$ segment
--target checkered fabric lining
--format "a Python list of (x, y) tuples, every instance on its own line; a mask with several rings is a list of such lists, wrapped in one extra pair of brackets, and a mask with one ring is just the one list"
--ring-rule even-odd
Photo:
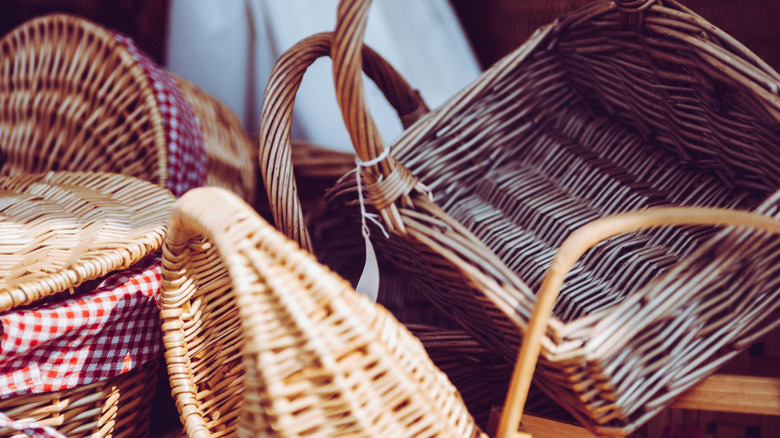
[(112, 274), (101, 281), (94, 290), (41, 305), (12, 310), (0, 315), (3, 330), (0, 351), (0, 398), (30, 393), (40, 393), (65, 390), (105, 380), (137, 368), (141, 365), (157, 358), (161, 350), (161, 333), (159, 317), (161, 281), (161, 261), (158, 253), (147, 257), (131, 268)]
[(168, 171), (169, 177), (168, 188), (178, 198), (190, 189), (205, 185), (207, 169), (207, 157), (203, 138), (199, 123), (192, 108), (174, 81), (167, 72), (139, 50), (131, 39), (118, 33), (113, 33), (116, 40), (128, 50), (136, 61), (142, 68), (154, 89), (158, 105), (162, 115), (168, 148)]
[[(145, 258), (131, 268), (113, 274), (100, 281), (97, 287), (84, 293), (25, 308), (12, 310), (0, 315), (3, 330), (0, 351), (0, 398), (32, 393), (40, 393), (65, 390), (109, 379), (137, 368), (159, 357), (162, 339), (159, 316), (161, 283), (161, 261), (159, 253)], [(0, 426), (18, 430), (30, 436), (47, 437), (60, 437), (52, 429), (32, 423), (12, 421), (0, 413)]]

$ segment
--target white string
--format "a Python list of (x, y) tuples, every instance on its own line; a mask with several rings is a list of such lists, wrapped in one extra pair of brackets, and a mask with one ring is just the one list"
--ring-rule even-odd
[(385, 238), (389, 238), (389, 235), (379, 219), (377, 214), (373, 213), (369, 213), (366, 211), (362, 189), (361, 174), (361, 168), (365, 168), (373, 166), (388, 158), (391, 150), (388, 146), (380, 155), (373, 159), (365, 162), (356, 156), (356, 178), (359, 200), (361, 215), (362, 233), (365, 238), (369, 238), (370, 232), (366, 220), (367, 218), (377, 225), (382, 232)]

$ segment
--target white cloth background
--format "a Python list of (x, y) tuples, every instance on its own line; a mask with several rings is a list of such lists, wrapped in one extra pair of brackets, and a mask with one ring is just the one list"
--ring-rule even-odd
[[(314, 33), (334, 30), (337, 0), (172, 0), (166, 62), (172, 71), (191, 80), (226, 103), (240, 117), (249, 133), (259, 133), (259, 111), (266, 82), (277, 57), (298, 41)], [(375, 0), (370, 11), (366, 41), (404, 75), (413, 87), (419, 89), (429, 107), (437, 107), (478, 76), (480, 69), (448, 0)], [(329, 59), (321, 59), (312, 66), (304, 79), (296, 101), (294, 113), (295, 137), (309, 140), (320, 145), (346, 151), (352, 151), (336, 102)], [(401, 131), (400, 122), (377, 88), (367, 79), (367, 96), (372, 113), (385, 140), (392, 141)]]

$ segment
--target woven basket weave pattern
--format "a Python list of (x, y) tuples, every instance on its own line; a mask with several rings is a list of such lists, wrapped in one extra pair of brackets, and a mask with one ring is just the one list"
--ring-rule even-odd
[[(481, 436), (455, 389), (429, 359), (420, 343), (386, 311), (374, 305), (269, 226), (237, 198), (217, 189), (210, 188), (191, 191), (175, 205), (172, 215), (172, 229), (165, 246), (164, 325), (169, 373), (188, 436), (217, 436), (233, 430), (234, 421), (224, 421), (225, 429), (213, 428), (220, 420), (199, 415), (219, 403), (222, 410), (231, 403), (228, 389), (244, 386), (238, 425), (238, 436), (329, 436), (346, 434), (352, 436)], [(244, 381), (222, 374), (219, 361), (195, 363), (185, 356), (208, 356), (217, 339), (195, 333), (182, 337), (179, 328), (198, 326), (202, 334), (219, 330), (219, 338), (243, 343)], [(240, 315), (242, 334), (223, 327), (232, 327), (236, 311)], [(226, 292), (220, 295), (192, 294), (193, 289)], [(200, 402), (184, 402), (197, 393), (210, 397)], [(203, 316), (190, 322), (179, 318), (186, 312)], [(214, 376), (213, 382), (193, 381), (198, 374)], [(181, 340), (196, 349), (183, 350)], [(228, 269), (230, 282), (224, 282), (224, 269)], [(218, 307), (225, 309), (222, 314), (208, 311)], [(185, 362), (193, 374), (186, 374)], [(225, 285), (235, 285), (230, 292)]]
[(249, 201), (254, 200), (255, 170), (254, 147), (235, 116), (226, 106), (188, 81), (164, 70), (139, 51), (130, 39), (75, 16), (54, 14), (35, 19), (23, 24), (0, 40), (0, 175), (16, 175), (53, 170), (108, 171), (137, 177), (168, 188), (178, 194), (202, 183), (228, 188)]
[[(777, 95), (780, 76), (736, 41), (674, 1), (596, 1), (539, 30), (528, 43), (494, 65), (466, 89), (410, 127), (393, 146), (392, 157), (361, 172), (370, 212), (379, 214), (393, 237), (385, 240), (378, 229), (371, 232), (376, 247), (408, 274), (437, 306), (448, 313), (482, 343), (512, 361), (537, 301), (534, 292), (548, 271), (557, 248), (577, 229), (615, 213), (639, 210), (633, 230), (680, 221), (669, 216), (656, 224), (651, 207), (676, 205), (695, 215), (697, 205), (776, 214), (780, 104)], [(779, 305), (775, 279), (780, 249), (776, 239), (760, 233), (699, 226), (692, 220), (686, 226), (614, 236), (584, 254), (570, 270), (542, 344), (538, 384), (588, 426), (606, 433), (629, 433), (674, 397), (717, 368), (776, 322), (760, 327)], [(359, 51), (369, 0), (343, 0), (332, 47), (334, 80), (343, 117), (361, 160), (375, 159), (384, 148), (363, 102)], [(330, 202), (356, 206), (355, 180), (346, 178), (329, 195)], [(290, 199), (290, 187), (268, 186), (270, 199)], [(267, 136), (261, 140), (261, 155), (280, 156)], [(306, 233), (289, 221), (277, 223), (290, 237)], [(720, 223), (736, 223), (734, 210), (718, 210)]]
[[(0, 178), (0, 209), (3, 225), (0, 230), (0, 307), (4, 310), (23, 305), (40, 305), (69, 292), (74, 293), (88, 282), (134, 265), (160, 248), (165, 235), (168, 213), (174, 199), (167, 191), (147, 182), (115, 174), (88, 172), (52, 172), (45, 174)], [(0, 400), (0, 411), (14, 420), (32, 420), (55, 429), (69, 437), (93, 436), (136, 437), (148, 433), (150, 406), (156, 375), (156, 361), (100, 382), (83, 385), (59, 392), (19, 395)], [(68, 383), (85, 377), (83, 362), (79, 369), (69, 371)], [(48, 384), (55, 378), (62, 382), (62, 375), (49, 376)], [(4, 430), (2, 436), (18, 436)]]
[[(155, 101), (153, 90), (149, 88), (143, 70), (107, 31), (97, 25), (65, 16), (35, 19), (16, 29), (0, 40), (0, 143), (6, 162), (0, 170), (0, 175), (17, 175), (51, 170), (120, 171), (162, 185), (167, 183), (166, 148), (161, 115)], [(135, 144), (133, 148), (120, 147), (128, 144)]]

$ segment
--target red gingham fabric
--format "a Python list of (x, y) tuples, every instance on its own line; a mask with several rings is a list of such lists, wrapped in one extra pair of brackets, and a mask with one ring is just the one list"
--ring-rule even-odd
[(0, 315), (3, 330), (0, 351), (0, 398), (30, 393), (40, 393), (64, 390), (105, 380), (129, 371), (159, 357), (162, 339), (159, 316), (161, 281), (160, 254), (147, 257), (131, 268), (114, 273), (102, 280), (96, 288), (81, 294), (25, 308), (11, 310)]
[(192, 188), (203, 186), (206, 182), (207, 164), (207, 159), (203, 137), (198, 121), (193, 110), (177, 85), (167, 72), (137, 48), (131, 39), (115, 32), (114, 36), (119, 43), (126, 47), (136, 61), (141, 66), (156, 92), (156, 98), (163, 118), (168, 146), (168, 169), (169, 175), (168, 188), (175, 196), (179, 197)]

